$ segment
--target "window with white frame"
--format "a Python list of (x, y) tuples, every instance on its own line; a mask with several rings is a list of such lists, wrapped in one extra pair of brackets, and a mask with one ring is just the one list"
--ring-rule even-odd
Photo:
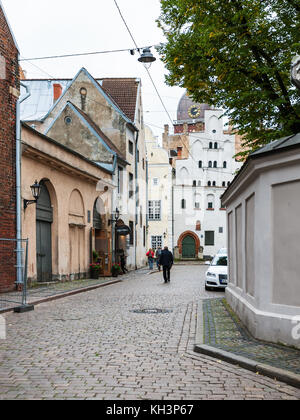
[(151, 200), (153, 201), (149, 201), (149, 207), (148, 205), (149, 215), (149, 220), (152, 221), (156, 221), (161, 220), (161, 201), (159, 200)]
[(153, 184), (154, 186), (158, 186), (159, 184), (159, 179), (157, 178), (153, 178)]
[(151, 242), (152, 248), (153, 250), (157, 250), (159, 247), (162, 248), (162, 236), (152, 236), (151, 238)]

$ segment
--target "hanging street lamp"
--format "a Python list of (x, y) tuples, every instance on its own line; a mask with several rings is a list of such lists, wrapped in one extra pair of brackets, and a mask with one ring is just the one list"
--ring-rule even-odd
[(32, 194), (34, 200), (30, 200), (24, 199), (24, 211), (28, 206), (28, 205), (32, 204), (37, 203), (37, 202), (39, 198), (41, 193), (41, 190), (42, 186), (38, 183), (37, 179), (34, 184), (30, 186)]

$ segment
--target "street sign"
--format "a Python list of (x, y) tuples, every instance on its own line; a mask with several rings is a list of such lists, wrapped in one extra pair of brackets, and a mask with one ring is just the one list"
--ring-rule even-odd
[(116, 229), (117, 234), (122, 236), (126, 236), (131, 234), (131, 230), (130, 227), (126, 226), (127, 225), (123, 225), (121, 226), (117, 226)]

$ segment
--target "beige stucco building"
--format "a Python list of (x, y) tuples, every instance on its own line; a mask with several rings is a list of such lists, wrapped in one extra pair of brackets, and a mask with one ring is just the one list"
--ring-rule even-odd
[(229, 266), (229, 283), (226, 293), (227, 299), (231, 306), (255, 337), (263, 340), (286, 343), (300, 348), (300, 225), (299, 221), (300, 207), (300, 134), (274, 141), (256, 152), (252, 153), (221, 199), (227, 210)]
[(172, 167), (169, 162), (168, 152), (158, 144), (157, 138), (153, 136), (152, 131), (146, 126), (146, 142), (148, 165), (148, 249), (151, 248), (155, 250), (159, 247), (168, 246), (172, 252), (173, 248), (172, 240), (173, 236), (172, 215)]
[(71, 280), (81, 278), (88, 278), (90, 274), (89, 266), (92, 261), (92, 252), (96, 247), (96, 238), (103, 238), (100, 248), (101, 252), (102, 275), (108, 275), (111, 271), (111, 228), (108, 224), (111, 197), (112, 175), (97, 164), (89, 160), (75, 151), (40, 133), (25, 124), (22, 124), (22, 199), (32, 200), (30, 186), (37, 180), (42, 186), (41, 196), (36, 204), (23, 208), (22, 219), (22, 236), (29, 239), (28, 270), (28, 277), (31, 282), (45, 282), (55, 280)]

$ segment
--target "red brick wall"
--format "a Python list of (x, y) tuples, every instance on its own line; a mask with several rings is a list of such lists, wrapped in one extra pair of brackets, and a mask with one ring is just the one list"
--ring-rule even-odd
[[(5, 78), (0, 79), (0, 238), (16, 238), (16, 182), (15, 161), (16, 127), (16, 106), (17, 98), (10, 92), (12, 88), (19, 90), (19, 80), (18, 53), (4, 15), (0, 5), (0, 54), (5, 60)], [(16, 262), (14, 249), (16, 249), (16, 243), (6, 244), (0, 240), (0, 292), (6, 290), (13, 290), (16, 277), (16, 270), (15, 266)]]

